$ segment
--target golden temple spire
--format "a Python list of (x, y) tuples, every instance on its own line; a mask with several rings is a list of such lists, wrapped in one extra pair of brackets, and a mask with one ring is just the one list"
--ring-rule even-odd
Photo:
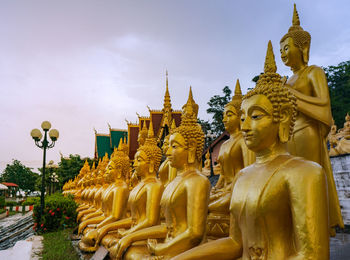
[(118, 146), (118, 150), (121, 150), (122, 148), (123, 138), (120, 138), (120, 140)]
[(166, 89), (164, 97), (164, 100), (163, 111), (170, 112), (172, 110), (171, 105), (171, 100), (169, 92), (168, 83), (168, 72), (166, 69)]

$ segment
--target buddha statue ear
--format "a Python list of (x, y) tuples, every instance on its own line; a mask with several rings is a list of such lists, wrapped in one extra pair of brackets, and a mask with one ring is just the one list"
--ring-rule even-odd
[(304, 49), (303, 47), (302, 54), (303, 61), (307, 66), (309, 59), (309, 47), (305, 47)]
[(150, 160), (149, 167), (149, 173), (153, 173), (154, 171), (154, 161), (152, 160)]
[(288, 142), (290, 134), (290, 125), (291, 121), (292, 109), (290, 105), (284, 104), (286, 105), (282, 105), (280, 111), (280, 116), (279, 133), (278, 131), (279, 138), (281, 143), (285, 143)]
[(194, 139), (190, 139), (188, 142), (188, 162), (189, 164), (193, 164), (195, 162), (196, 156), (196, 140)]

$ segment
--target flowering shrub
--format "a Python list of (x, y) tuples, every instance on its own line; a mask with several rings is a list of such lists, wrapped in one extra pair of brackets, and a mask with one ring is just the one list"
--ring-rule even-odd
[(38, 219), (40, 208), (40, 201), (37, 201), (34, 206), (34, 210), (33, 214), (34, 220), (34, 230), (42, 232), (49, 232), (70, 227), (75, 227), (76, 225), (75, 219), (77, 215), (76, 211), (77, 205), (71, 196), (65, 197), (61, 194), (55, 194), (45, 197), (45, 206), (42, 217), (40, 223), (38, 223)]

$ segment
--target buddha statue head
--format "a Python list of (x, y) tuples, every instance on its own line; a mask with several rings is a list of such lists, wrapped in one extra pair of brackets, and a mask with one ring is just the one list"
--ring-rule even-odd
[[(139, 146), (142, 146), (144, 143), (147, 137), (148, 133), (147, 126), (146, 127), (146, 122), (144, 119), (142, 128), (138, 135), (138, 139), (137, 139)], [(141, 122), (142, 124), (142, 121)]]
[(123, 151), (119, 151), (118, 149), (115, 149), (113, 153), (107, 166), (107, 168), (105, 173), (107, 182), (111, 182), (115, 180), (120, 180), (124, 179), (127, 174), (128, 174), (130, 165), (129, 158)]
[(231, 101), (225, 105), (224, 110), (223, 117), (223, 121), (226, 131), (227, 131), (231, 134), (236, 131), (240, 130), (240, 119), (241, 111), (240, 109), (242, 101), (242, 94), (240, 84), (238, 78), (237, 80), (234, 95)]
[(291, 67), (295, 66), (295, 62), (301, 61), (305, 65), (307, 65), (309, 58), (309, 54), (311, 39), (311, 35), (300, 26), (300, 22), (298, 13), (296, 9), (296, 5), (294, 3), (294, 9), (293, 14), (292, 25), (289, 29), (287, 34), (284, 35), (280, 41), (281, 58), (285, 65)]
[(155, 174), (157, 173), (160, 165), (162, 155), (162, 151), (157, 145), (156, 140), (154, 136), (153, 126), (151, 120), (148, 132), (148, 136), (145, 141), (144, 145), (138, 148), (137, 152), (135, 155), (134, 163), (133, 165), (137, 176), (143, 177), (146, 173)]
[(198, 106), (193, 99), (192, 90), (190, 87), (189, 96), (187, 102), (182, 108), (182, 113), (181, 122), (180, 126), (172, 130), (171, 131), (171, 135), (169, 140), (170, 144), (166, 155), (167, 155), (170, 161), (170, 165), (180, 171), (185, 169), (187, 165), (188, 166), (194, 166), (198, 167), (201, 160), (204, 142), (204, 134), (201, 127), (197, 122)]
[(284, 84), (284, 80), (282, 80), (280, 75), (276, 73), (277, 68), (275, 62), (271, 41), (269, 41), (265, 62), (264, 71), (260, 76), (255, 88), (248, 92), (243, 98), (241, 109), (242, 111), (241, 119), (242, 123), (242, 130), (246, 145), (251, 150), (255, 152), (259, 152), (276, 144), (287, 142), (292, 134), (294, 125), (296, 118), (296, 99)]

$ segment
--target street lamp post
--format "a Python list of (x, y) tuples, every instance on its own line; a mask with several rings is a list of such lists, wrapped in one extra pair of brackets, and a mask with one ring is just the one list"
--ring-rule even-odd
[(36, 146), (37, 146), (42, 149), (43, 149), (43, 165), (42, 176), (41, 197), (41, 201), (39, 214), (38, 219), (38, 223), (40, 223), (43, 212), (45, 201), (44, 203), (45, 187), (45, 178), (46, 156), (46, 149), (48, 149), (54, 147), (55, 143), (57, 140), (59, 136), (59, 132), (55, 129), (51, 129), (49, 133), (49, 136), (52, 142), (51, 143), (49, 142), (47, 137), (47, 133), (51, 127), (51, 123), (47, 121), (43, 121), (45, 122), (42, 122), (41, 126), (44, 132), (44, 137), (42, 140), (42, 134), (40, 130), (38, 129), (34, 129), (31, 131), (31, 135), (35, 142)]
[(210, 176), (212, 177), (214, 174), (212, 162), (212, 149), (211, 144), (212, 138), (213, 140), (216, 136), (215, 134), (210, 131), (212, 130), (208, 130), (207, 134), (205, 136), (207, 139), (208, 146), (209, 150), (210, 160)]

